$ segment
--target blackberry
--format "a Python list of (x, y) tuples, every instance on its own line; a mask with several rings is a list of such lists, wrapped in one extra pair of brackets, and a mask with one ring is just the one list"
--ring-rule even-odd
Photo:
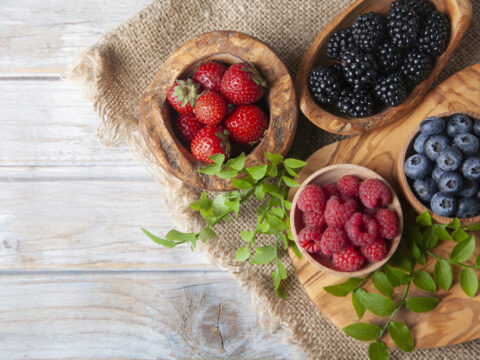
[(407, 8), (416, 12), (419, 17), (423, 19), (429, 16), (434, 10), (433, 6), (429, 1), (425, 0), (397, 0), (391, 4), (391, 8), (393, 9), (399, 6), (403, 6)]
[(377, 75), (377, 64), (372, 54), (369, 54), (357, 49), (348, 49), (343, 52), (341, 62), (343, 69), (343, 73), (345, 80), (353, 86), (355, 90), (359, 90), (359, 89), (369, 85), (372, 85)]
[(417, 51), (413, 51), (408, 53), (401, 67), (401, 71), (404, 78), (409, 84), (415, 85), (421, 82), (426, 79), (431, 72), (433, 68), (433, 62), (431, 58), (423, 52)]
[(392, 40), (393, 45), (399, 48), (409, 48), (415, 45), (419, 34), (419, 29), (420, 21), (418, 16), (414, 11), (402, 6), (398, 6), (393, 8), (392, 8), (387, 17), (388, 32)]
[(358, 16), (352, 26), (351, 31), (355, 42), (358, 47), (364, 50), (368, 51), (372, 51), (378, 46), (385, 36), (386, 30), (385, 20), (383, 16), (373, 12), (369, 12), (369, 13)]
[(341, 60), (341, 55), (344, 50), (350, 48), (354, 45), (354, 41), (350, 29), (338, 30), (333, 32), (328, 41), (327, 51), (327, 55), (330, 59), (337, 60)]
[(447, 17), (439, 12), (433, 12), (427, 19), (420, 33), (418, 40), (418, 48), (422, 51), (432, 56), (438, 56), (446, 50), (450, 37), (450, 23)]
[(379, 46), (376, 52), (378, 63), (379, 72), (384, 73), (389, 73), (399, 68), (403, 59), (403, 55), (401, 51), (397, 48), (389, 41), (385, 41)]
[(346, 88), (341, 91), (337, 104), (338, 109), (343, 113), (355, 118), (363, 117), (367, 117), (372, 115), (374, 110), (374, 99), (371, 93), (366, 89), (361, 89), (356, 91)]
[(317, 67), (310, 72), (308, 80), (309, 87), (312, 94), (315, 99), (321, 103), (326, 104), (334, 104), (337, 100), (340, 94), (341, 84), (337, 72), (334, 68), (330, 67)]
[(407, 98), (408, 94), (406, 86), (400, 74), (395, 72), (394, 74), (381, 78), (377, 82), (375, 86), (375, 93), (378, 99), (382, 101), (385, 104), (392, 107), (400, 104)]

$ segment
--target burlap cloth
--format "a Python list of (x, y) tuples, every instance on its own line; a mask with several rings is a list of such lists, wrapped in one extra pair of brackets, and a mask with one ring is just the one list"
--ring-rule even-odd
[[(82, 56), (70, 73), (70, 77), (81, 81), (100, 116), (98, 135), (102, 143), (115, 146), (126, 138), (132, 150), (163, 186), (165, 201), (179, 227), (185, 230), (198, 230), (202, 222), (185, 206), (198, 197), (198, 192), (165, 173), (151, 156), (138, 130), (138, 113), (141, 94), (165, 59), (186, 40), (196, 35), (213, 30), (234, 30), (250, 34), (268, 43), (284, 59), (293, 76), (303, 55), (318, 32), (353, 0), (283, 0), (279, 1), (225, 0), (164, 0), (154, 2), (130, 20), (105, 36)], [(297, 279), (287, 254), (282, 254), (289, 276), (284, 287), (290, 295), (288, 300), (279, 300), (272, 291), (271, 266), (238, 265), (235, 260), (236, 248), (243, 246), (238, 234), (240, 230), (254, 228), (256, 219), (255, 212), (256, 203), (252, 201), (244, 204), (241, 214), (233, 223), (218, 226), (216, 231), (221, 235), (203, 248), (214, 263), (228, 269), (252, 293), (257, 311), (289, 331), (291, 341), (295, 343), (313, 359), (355, 359), (366, 358), (366, 344), (349, 338), (327, 321), (308, 298)], [(480, 21), (473, 21), (470, 29), (442, 75), (440, 81), (457, 71), (480, 60)], [(474, 359), (480, 357), (480, 340), (464, 344), (436, 349), (416, 350), (410, 355), (394, 350), (392, 359)], [(301, 116), (293, 150), (307, 149), (304, 157), (318, 148), (337, 139), (334, 135), (328, 134), (314, 127)], [(479, 0), (472, 0), (475, 19), (480, 7)]]

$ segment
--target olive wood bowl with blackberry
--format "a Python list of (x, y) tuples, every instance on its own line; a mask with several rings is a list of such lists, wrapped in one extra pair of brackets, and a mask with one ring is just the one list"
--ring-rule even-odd
[(344, 29), (352, 25), (358, 16), (372, 11), (383, 15), (387, 13), (393, 0), (358, 0), (339, 15), (334, 21), (324, 28), (314, 40), (302, 59), (295, 81), (296, 88), (299, 99), (299, 106), (304, 115), (314, 124), (325, 131), (341, 135), (360, 135), (382, 127), (388, 124), (405, 118), (421, 101), (439, 74), (446, 64), (465, 33), (470, 23), (472, 14), (472, 7), (469, 0), (429, 0), (440, 13), (448, 15), (451, 27), (450, 39), (446, 50), (437, 58), (433, 69), (429, 76), (422, 82), (414, 87), (408, 96), (400, 105), (393, 107), (388, 107), (373, 116), (361, 118), (351, 118), (332, 108), (318, 104), (310, 93), (308, 85), (308, 77), (311, 70), (317, 66), (327, 66), (333, 63), (327, 56), (326, 52), (328, 41), (332, 33), (336, 30)]
[[(419, 132), (419, 128), (416, 128), (405, 143), (400, 153), (397, 163), (396, 171), (398, 182), (403, 193), (408, 202), (418, 214), (428, 211), (433, 219), (438, 223), (443, 224), (447, 224), (451, 222), (453, 218), (438, 215), (420, 201), (412, 190), (410, 183), (405, 174), (404, 165), (405, 162), (408, 157), (414, 153), (413, 144), (415, 139)], [(437, 114), (431, 116), (438, 117), (447, 117), (456, 113), (463, 113), (475, 119), (480, 118), (479, 114), (472, 113), (467, 111), (460, 110), (458, 111), (454, 111)], [(480, 223), (480, 215), (469, 218), (459, 218), (462, 227), (467, 227), (471, 225)]]
[(291, 146), (296, 130), (298, 110), (293, 81), (286, 66), (278, 56), (269, 46), (257, 39), (245, 34), (229, 31), (215, 31), (198, 36), (187, 41), (166, 60), (143, 95), (140, 106), (140, 129), (149, 148), (164, 170), (186, 183), (195, 187), (219, 191), (232, 189), (231, 180), (203, 174), (197, 171), (207, 164), (197, 160), (175, 135), (172, 124), (172, 114), (167, 99), (168, 90), (176, 80), (192, 76), (199, 64), (213, 60), (229, 65), (234, 63), (245, 62), (252, 62), (268, 84), (264, 97), (265, 106), (264, 110), (270, 120), (264, 137), (246, 157), (246, 167), (260, 165), (266, 162), (265, 153), (279, 153), (285, 155)]

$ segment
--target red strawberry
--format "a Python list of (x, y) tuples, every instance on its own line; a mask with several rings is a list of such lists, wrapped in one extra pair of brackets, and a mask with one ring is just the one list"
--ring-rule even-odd
[(197, 133), (191, 143), (191, 152), (196, 159), (209, 163), (213, 162), (208, 158), (215, 154), (221, 153), (228, 157), (229, 151), (228, 133), (223, 126), (219, 125), (214, 126), (205, 126)]
[(194, 114), (179, 114), (175, 126), (176, 132), (180, 138), (189, 144), (195, 136), (205, 125), (198, 121), (198, 120)]
[(217, 124), (222, 121), (225, 116), (227, 112), (227, 105), (223, 97), (218, 93), (208, 90), (200, 95), (196, 102), (195, 109), (195, 114), (198, 120), (203, 123), (207, 125), (213, 125)]
[(203, 86), (206, 90), (212, 90), (220, 93), (220, 87), (222, 78), (227, 68), (218, 62), (211, 61), (200, 65), (193, 76), (193, 80), (197, 83)]
[(221, 87), (221, 92), (229, 102), (236, 105), (250, 104), (259, 100), (263, 95), (267, 85), (264, 79), (262, 79), (259, 73), (253, 65), (254, 64), (240, 63), (239, 64), (235, 64), (229, 67), (222, 78)]
[(192, 79), (187, 79), (186, 81), (182, 80), (177, 80), (168, 91), (167, 98), (169, 102), (174, 108), (178, 112), (182, 114), (187, 114), (192, 113), (195, 106), (195, 103), (198, 97), (198, 91), (200, 86), (192, 81)]
[(267, 118), (261, 109), (255, 105), (240, 105), (234, 109), (232, 113), (229, 115), (225, 121), (225, 126), (230, 133), (232, 138), (239, 143), (244, 144), (256, 143), (263, 135), (267, 127)]

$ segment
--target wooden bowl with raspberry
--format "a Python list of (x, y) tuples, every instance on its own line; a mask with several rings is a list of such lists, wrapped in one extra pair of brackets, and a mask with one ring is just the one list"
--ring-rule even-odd
[(188, 41), (175, 51), (159, 70), (143, 96), (140, 105), (140, 129), (151, 152), (166, 171), (192, 186), (212, 190), (232, 190), (231, 180), (197, 172), (210, 161), (209, 156), (220, 153), (232, 157), (243, 152), (247, 154), (245, 167), (265, 164), (265, 153), (279, 153), (285, 155), (291, 146), (296, 130), (298, 110), (293, 82), (286, 66), (268, 45), (246, 34), (228, 31), (216, 31), (198, 36)]
[(390, 259), (399, 245), (403, 228), (403, 214), (399, 200), (392, 187), (377, 173), (365, 167), (349, 164), (339, 164), (326, 167), (317, 171), (304, 181), (297, 191), (293, 200), (290, 218), (292, 233), (298, 248), (311, 264), (320, 270), (339, 277), (362, 277), (380, 268)]

